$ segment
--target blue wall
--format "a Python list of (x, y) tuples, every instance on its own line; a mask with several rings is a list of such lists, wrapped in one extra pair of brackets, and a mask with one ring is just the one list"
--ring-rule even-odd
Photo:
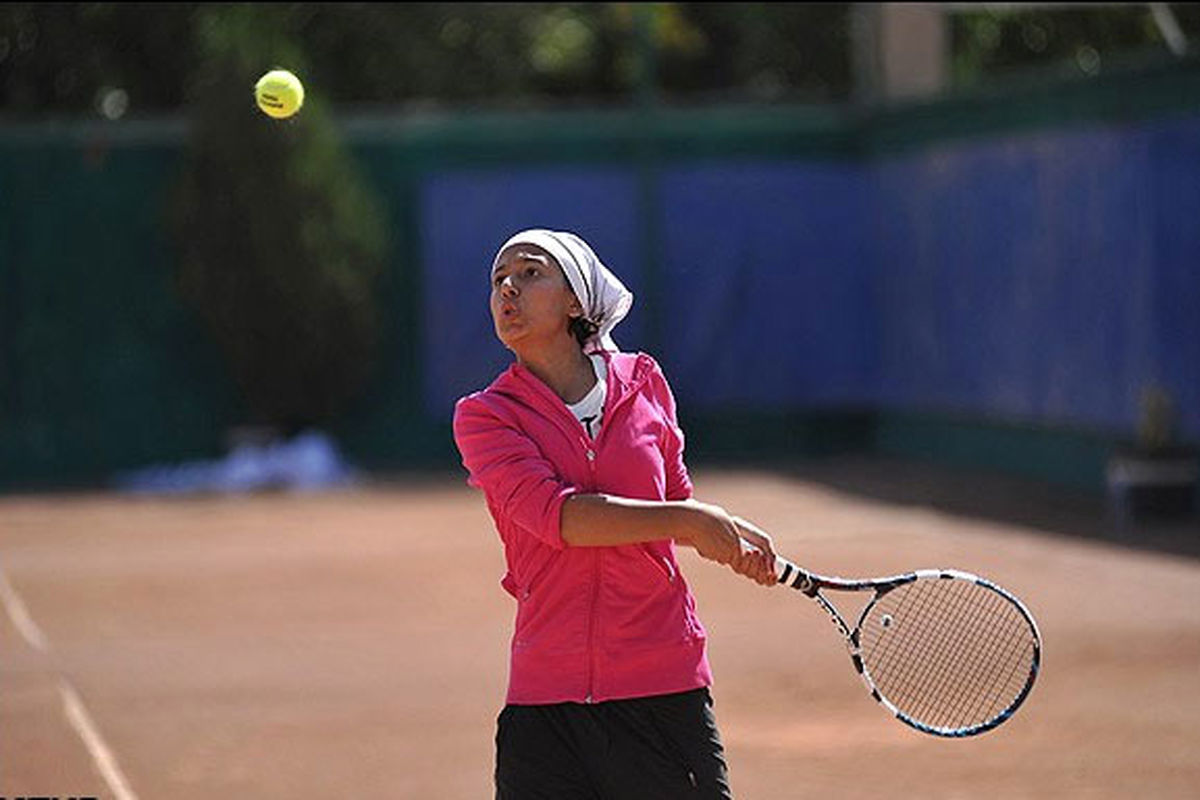
[(501, 242), (524, 226), (569, 229), (581, 234), (636, 295), (633, 310), (614, 334), (622, 349), (649, 349), (646, 314), (661, 313), (656, 356), (669, 368), (674, 390), (699, 409), (738, 407), (779, 410), (812, 405), (864, 405), (872, 400), (873, 313), (867, 308), (870, 270), (861, 229), (863, 193), (861, 169), (824, 164), (726, 163), (717, 166), (668, 169), (660, 173), (657, 261), (662, 298), (648, 297), (639, 245), (647, 220), (639, 215), (639, 176), (633, 171), (601, 169), (453, 173), (428, 180), (423, 193), (426, 408), (434, 417), (445, 418), (456, 397), (483, 385), (512, 359), (495, 340), (487, 305), (489, 264)]
[(1155, 202), (1152, 233), (1156, 251), (1154, 277), (1152, 348), (1155, 369), (1184, 411), (1184, 425), (1190, 439), (1200, 441), (1200, 119), (1193, 118), (1154, 126), (1150, 132), (1154, 156), (1149, 162), (1150, 188)]
[(869, 291), (872, 269), (862, 228), (865, 195), (862, 169), (854, 165), (821, 163), (748, 163), (676, 168), (662, 176), (662, 259), (666, 289), (662, 313), (666, 323), (661, 355), (675, 390), (693, 409), (787, 410), (818, 406), (865, 406), (873, 401), (877, 317)]
[(949, 146), (875, 165), (871, 241), (877, 277), (873, 290), (880, 316), (880, 368), (877, 396), (881, 408), (950, 412), (1006, 420), (1119, 432), (1135, 430), (1141, 389), (1157, 382), (1172, 392), (1181, 410), (1184, 430), (1193, 439), (1200, 435), (1200, 240), (1195, 233), (1200, 214), (1200, 119), (1166, 123), (1035, 134)]
[[(573, 229), (585, 237), (638, 295), (633, 314), (616, 332), (626, 350), (647, 346), (650, 314), (659, 340), (652, 343), (684, 405), (694, 410), (773, 410), (846, 407), (947, 413), (980, 419), (1128, 434), (1136, 429), (1140, 391), (1155, 382), (1173, 392), (1189, 439), (1200, 437), (1200, 120), (1192, 118), (1011, 135), (931, 145), (919, 153), (864, 162), (751, 160), (663, 166), (647, 209), (636, 171), (604, 168), (448, 172), (426, 180), (421, 193), (428, 413), (445, 420), (455, 397), (486, 384), (510, 359), (495, 341), (487, 311), (487, 268), (496, 248), (512, 231), (533, 225)], [(646, 294), (646, 263), (655, 263), (657, 292)]]

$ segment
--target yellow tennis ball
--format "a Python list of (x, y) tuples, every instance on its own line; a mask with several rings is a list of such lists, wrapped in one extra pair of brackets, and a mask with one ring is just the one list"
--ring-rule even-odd
[(266, 114), (278, 120), (290, 117), (300, 110), (304, 101), (304, 87), (300, 80), (290, 71), (281, 69), (266, 72), (255, 85), (255, 96), (258, 107)]

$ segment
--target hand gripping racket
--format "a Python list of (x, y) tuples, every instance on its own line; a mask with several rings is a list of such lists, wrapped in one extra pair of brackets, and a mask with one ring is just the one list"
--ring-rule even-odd
[[(1041, 639), (1033, 616), (1014, 595), (981, 577), (956, 570), (921, 570), (891, 577), (857, 580), (819, 576), (778, 557), (774, 566), (779, 581), (815, 600), (829, 615), (846, 640), (854, 666), (873, 697), (900, 720), (921, 732), (944, 737), (966, 737), (986, 732), (1009, 719), (1029, 695), (1040, 668)], [(874, 592), (852, 629), (837, 610), (820, 591)]]

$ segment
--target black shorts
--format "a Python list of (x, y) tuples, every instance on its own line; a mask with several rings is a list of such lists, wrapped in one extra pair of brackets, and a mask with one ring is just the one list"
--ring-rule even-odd
[(495, 778), (497, 800), (672, 800), (676, 798), (732, 799), (723, 749), (715, 722), (711, 693), (704, 688), (683, 693), (593, 704), (569, 703), (527, 706), (507, 706), (499, 716), (496, 737), (497, 752)]

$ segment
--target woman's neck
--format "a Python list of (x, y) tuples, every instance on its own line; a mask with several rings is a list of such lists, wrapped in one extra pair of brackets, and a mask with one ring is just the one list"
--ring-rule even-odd
[(517, 353), (517, 361), (545, 384), (567, 404), (577, 403), (594, 387), (596, 380), (595, 373), (589, 360), (572, 338), (565, 346), (550, 348), (534, 353)]

